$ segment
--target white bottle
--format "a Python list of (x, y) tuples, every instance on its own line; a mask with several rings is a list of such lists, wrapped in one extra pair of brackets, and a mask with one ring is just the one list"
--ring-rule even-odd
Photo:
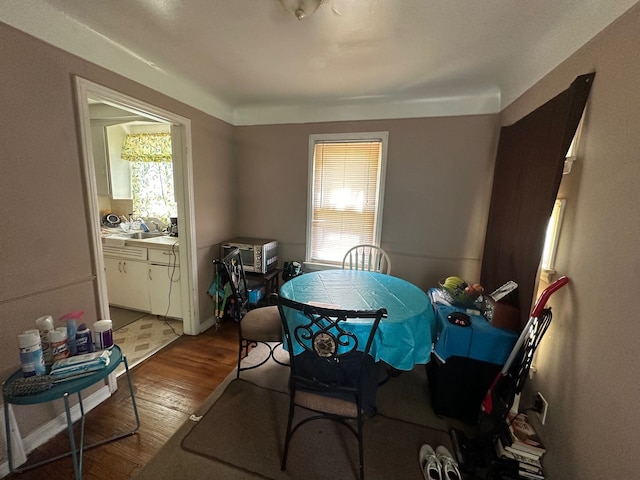
[(60, 359), (68, 358), (70, 354), (68, 347), (67, 335), (67, 331), (66, 327), (58, 327), (51, 331), (49, 335), (51, 348), (52, 352), (53, 361), (62, 360)]
[(93, 324), (94, 332), (94, 344), (96, 350), (110, 349), (113, 347), (113, 343), (112, 320), (107, 319), (97, 321)]
[(54, 323), (53, 319), (51, 315), (49, 315), (38, 318), (35, 323), (36, 323), (41, 341), (42, 348), (45, 365), (48, 366), (53, 363), (53, 356), (52, 354), (50, 338), (49, 339), (50, 332), (54, 330)]
[(21, 366), (24, 377), (40, 376), (45, 375), (46, 371), (40, 338), (39, 331), (34, 329), (18, 335), (18, 341), (20, 353)]

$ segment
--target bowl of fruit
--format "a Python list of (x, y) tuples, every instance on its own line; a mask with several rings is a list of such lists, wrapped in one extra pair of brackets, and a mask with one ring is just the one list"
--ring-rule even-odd
[(451, 303), (457, 306), (468, 308), (473, 306), (485, 289), (478, 283), (470, 283), (457, 276), (450, 276), (440, 280), (439, 284), (444, 294)]

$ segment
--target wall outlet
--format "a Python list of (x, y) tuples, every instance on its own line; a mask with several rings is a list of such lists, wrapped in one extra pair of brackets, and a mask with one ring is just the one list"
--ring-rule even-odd
[(546, 399), (542, 395), (539, 391), (534, 397), (534, 408), (539, 418), (542, 425), (546, 424), (545, 423), (548, 409), (548, 403)]

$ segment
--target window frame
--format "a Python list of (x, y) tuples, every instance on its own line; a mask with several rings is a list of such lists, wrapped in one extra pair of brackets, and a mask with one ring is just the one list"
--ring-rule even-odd
[(541, 261), (541, 269), (544, 275), (549, 278), (556, 273), (555, 267), (557, 251), (561, 232), (563, 218), (567, 200), (564, 198), (559, 198), (555, 201), (553, 210), (551, 215), (549, 221), (545, 235), (545, 239)]
[(314, 206), (315, 154), (315, 147), (317, 143), (335, 142), (339, 143), (350, 142), (381, 141), (381, 155), (377, 181), (376, 206), (373, 236), (375, 246), (380, 246), (382, 227), (387, 159), (389, 132), (357, 132), (355, 133), (313, 134), (309, 135), (308, 166), (307, 207), (307, 220), (305, 255), (305, 264), (317, 268), (335, 268), (339, 263), (325, 263), (311, 260), (311, 250)]

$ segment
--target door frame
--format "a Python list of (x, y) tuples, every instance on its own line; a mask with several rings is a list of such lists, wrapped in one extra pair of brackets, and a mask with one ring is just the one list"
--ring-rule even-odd
[(193, 170), (191, 150), (191, 121), (187, 118), (75, 75), (75, 83), (80, 135), (81, 150), (83, 161), (92, 251), (96, 268), (96, 277), (99, 308), (102, 318), (109, 318), (109, 304), (100, 227), (101, 223), (91, 137), (89, 105), (89, 99), (98, 99), (119, 108), (139, 114), (155, 121), (171, 125), (175, 191), (177, 204), (180, 237), (179, 260), (181, 268), (181, 288), (183, 329), (185, 334), (196, 335), (200, 333), (197, 291), (197, 280), (193, 183)]

